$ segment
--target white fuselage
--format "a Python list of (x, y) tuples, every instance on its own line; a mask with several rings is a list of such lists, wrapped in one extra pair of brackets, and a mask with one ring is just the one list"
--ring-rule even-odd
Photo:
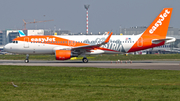
[[(36, 39), (35, 36), (32, 42), (30, 38), (29, 37), (29, 42), (26, 42), (25, 39), (20, 41), (12, 41), (15, 43), (10, 43), (5, 46), (4, 49), (9, 52), (21, 54), (54, 54), (55, 52), (55, 50), (62, 49), (71, 49), (71, 48), (76, 46), (76, 43), (85, 43), (90, 45), (97, 44), (98, 44), (104, 41), (108, 35), (76, 35), (72, 36), (55, 36), (55, 39), (50, 41), (50, 43), (45, 41), (48, 41), (46, 40), (39, 40), (39, 38)], [(94, 54), (113, 53), (124, 53), (128, 52), (128, 51), (138, 39), (141, 36), (139, 35), (112, 35), (112, 36), (108, 43), (100, 47), (104, 48), (108, 50), (100, 49), (95, 50), (91, 51), (85, 53), (87, 54)], [(61, 40), (57, 40), (56, 37), (60, 37), (61, 38), (75, 41), (74, 43), (72, 42)], [(66, 45), (63, 45), (63, 43), (66, 43)], [(57, 43), (58, 44), (53, 44), (53, 43)], [(141, 45), (143, 44), (138, 44)]]

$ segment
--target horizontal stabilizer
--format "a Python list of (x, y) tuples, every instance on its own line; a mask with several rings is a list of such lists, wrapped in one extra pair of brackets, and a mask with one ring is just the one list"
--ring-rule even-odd
[(152, 40), (153, 45), (154, 44), (158, 44), (164, 41), (165, 41), (166, 44), (172, 42), (174, 42), (176, 39), (172, 37), (166, 37), (166, 39), (156, 39)]

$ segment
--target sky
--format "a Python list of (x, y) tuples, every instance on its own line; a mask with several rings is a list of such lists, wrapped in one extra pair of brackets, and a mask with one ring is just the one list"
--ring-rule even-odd
[(27, 22), (33, 22), (35, 18), (36, 21), (51, 20), (53, 19), (54, 21), (39, 23), (31, 24), (27, 24), (27, 29), (41, 29), (41, 28), (45, 29), (68, 30), (74, 33), (81, 33), (79, 32), (86, 33), (86, 11), (84, 7), (85, 3), (86, 4), (90, 5), (89, 10), (89, 32), (95, 33), (108, 31), (119, 32), (120, 28), (128, 28), (136, 26), (149, 26), (152, 22), (164, 8), (173, 8), (173, 12), (171, 18), (170, 27), (180, 28), (179, 24), (180, 12), (180, 0), (1, 0), (0, 7), (0, 30), (7, 29), (23, 29), (23, 18)]

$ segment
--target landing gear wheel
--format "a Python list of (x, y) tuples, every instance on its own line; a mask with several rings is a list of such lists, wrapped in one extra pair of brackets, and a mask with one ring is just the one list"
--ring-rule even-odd
[(88, 63), (88, 59), (86, 58), (84, 58), (82, 59), (83, 63)]
[(26, 54), (26, 59), (24, 61), (25, 63), (29, 63), (29, 54)]
[(29, 60), (27, 59), (23, 61), (26, 63), (29, 63)]

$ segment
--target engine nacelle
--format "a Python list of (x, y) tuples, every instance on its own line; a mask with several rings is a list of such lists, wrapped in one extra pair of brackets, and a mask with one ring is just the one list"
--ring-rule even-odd
[(79, 55), (77, 54), (73, 54), (72, 55), (71, 50), (56, 50), (55, 52), (56, 60), (67, 60), (71, 58), (72, 57), (77, 57)]

